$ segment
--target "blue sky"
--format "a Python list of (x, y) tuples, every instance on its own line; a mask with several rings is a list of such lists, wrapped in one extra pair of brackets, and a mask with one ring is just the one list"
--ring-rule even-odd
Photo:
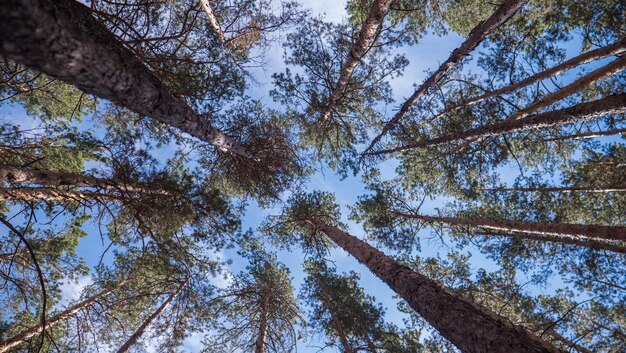
[[(397, 50), (406, 55), (410, 62), (402, 77), (394, 79), (391, 83), (396, 99), (396, 104), (388, 108), (393, 108), (413, 92), (415, 83), (420, 83), (426, 78), (425, 71), (435, 68), (448, 57), (449, 53), (464, 40), (459, 35), (451, 34), (444, 37), (427, 35), (414, 47), (404, 47)], [(361, 226), (347, 219), (349, 213), (347, 206), (354, 204), (365, 188), (358, 178), (350, 177), (342, 180), (330, 170), (320, 170), (309, 181), (310, 188), (334, 193), (342, 208), (343, 221), (349, 225), (351, 234), (364, 238), (364, 233)], [(337, 249), (332, 251), (330, 257), (336, 265), (339, 271), (354, 271), (360, 274), (362, 287), (387, 309), (386, 320), (400, 325), (404, 316), (397, 311), (393, 292), (364, 267), (342, 250)], [(272, 82), (271, 75), (284, 70), (283, 59), (283, 50), (279, 43), (265, 51), (265, 67), (251, 69), (257, 85), (253, 84), (247, 93), (270, 107), (275, 106), (268, 94)], [(78, 253), (83, 256), (89, 266), (94, 266), (107, 245), (103, 244), (96, 228), (91, 223), (87, 228), (89, 235), (79, 244)], [(302, 2), (316, 15), (326, 14), (326, 20), (338, 22), (346, 17), (344, 1), (325, 0), (321, 1), (308, 0)], [(297, 249), (291, 252), (278, 251), (278, 259), (290, 268), (297, 289), (304, 279), (301, 267), (303, 256)], [(14, 123), (19, 123), (24, 127), (34, 127), (33, 121), (18, 107), (5, 105), (0, 107), (0, 115)], [(244, 228), (256, 228), (267, 214), (276, 214), (276, 210), (261, 209), (251, 204), (244, 218)], [(423, 241), (420, 255), (425, 257), (445, 254), (448, 250), (439, 240)], [(83, 278), (77, 283), (67, 283), (63, 288), (64, 294), (68, 301), (77, 297), (83, 287), (89, 283), (89, 278)], [(233, 274), (245, 269), (246, 261), (237, 256), (235, 251), (226, 250), (222, 256), (233, 259), (233, 264), (228, 268)], [(184, 352), (197, 352), (200, 347), (201, 334), (195, 334), (185, 342)], [(437, 208), (443, 206), (445, 199), (426, 200), (421, 210), (425, 213), (435, 213)], [(472, 264), (477, 268), (482, 267), (493, 268), (494, 264), (473, 250)], [(313, 342), (299, 342), (298, 352), (309, 353), (318, 352), (320, 344)], [(395, 162), (389, 160), (381, 165), (382, 177), (394, 175)], [(517, 168), (501, 168), (502, 179), (513, 180), (518, 174)], [(573, 56), (579, 49), (575, 44), (568, 47), (568, 57)], [(229, 282), (222, 279), (216, 279), (215, 284), (224, 286)], [(422, 239), (428, 238), (430, 230), (426, 229), (420, 235)], [(574, 77), (563, 76), (561, 81), (566, 82)], [(477, 68), (471, 64), (465, 68)], [(310, 343), (314, 347), (307, 347)]]

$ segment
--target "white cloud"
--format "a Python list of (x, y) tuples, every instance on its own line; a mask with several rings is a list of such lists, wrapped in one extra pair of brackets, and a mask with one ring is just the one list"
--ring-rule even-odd
[(85, 287), (93, 283), (93, 279), (89, 276), (82, 276), (75, 280), (71, 280), (67, 278), (63, 280), (60, 286), (61, 294), (61, 300), (58, 305), (65, 305), (71, 302), (75, 301), (80, 298), (80, 296)]
[(312, 10), (312, 15), (314, 16), (321, 15), (325, 14), (325, 18), (326, 20), (338, 23), (342, 21), (342, 19), (347, 18), (347, 14), (345, 10), (346, 1), (329, 0), (306, 0), (302, 2), (303, 6)]

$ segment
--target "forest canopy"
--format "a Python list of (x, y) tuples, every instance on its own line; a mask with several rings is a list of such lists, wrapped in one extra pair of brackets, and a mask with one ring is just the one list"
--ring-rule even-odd
[(344, 1), (282, 0), (2, 0), (0, 18), (0, 352), (168, 352), (511, 353), (618, 353), (626, 351), (626, 14), (624, 2), (611, 0), (350, 0)]

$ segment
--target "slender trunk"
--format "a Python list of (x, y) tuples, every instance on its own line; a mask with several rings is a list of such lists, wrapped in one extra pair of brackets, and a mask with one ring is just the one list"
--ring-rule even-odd
[(431, 119), (435, 120), (447, 114), (452, 113), (461, 108), (475, 104), (490, 98), (496, 97), (500, 95), (509, 93), (534, 83), (542, 81), (550, 77), (558, 75), (581, 65), (610, 56), (616, 55), (626, 51), (626, 39), (622, 40), (607, 46), (590, 51), (570, 59), (549, 69), (526, 78), (518, 82), (496, 90), (487, 92), (481, 95), (466, 100), (446, 109)]
[(585, 139), (613, 135), (622, 134), (626, 133), (626, 128), (621, 129), (615, 129), (611, 130), (594, 132), (571, 135), (562, 136), (550, 138), (544, 138), (540, 140), (543, 142), (550, 142), (568, 140), (576, 140)]
[[(584, 76), (567, 86), (560, 89), (553, 93), (547, 95), (538, 101), (523, 109), (516, 112), (505, 119), (503, 123), (514, 121), (519, 121), (534, 117), (531, 114), (543, 108), (550, 106), (567, 97), (581, 90), (586, 88), (603, 79), (613, 76), (626, 68), (626, 55)], [(481, 140), (481, 137), (476, 137), (468, 140), (463, 144), (454, 148), (446, 153), (446, 155), (458, 152), (471, 144)]]
[(325, 304), (330, 313), (331, 317), (331, 322), (335, 329), (343, 350), (343, 353), (354, 353), (352, 348), (349, 343), (348, 339), (342, 324), (337, 318), (337, 314), (333, 308), (332, 300), (326, 292), (324, 285), (318, 277), (318, 280), (322, 291), (321, 294), (322, 300)]
[(461, 63), (463, 59), (471, 53), (481, 42), (487, 38), (499, 27), (507, 21), (523, 6), (529, 1), (527, 0), (506, 0), (489, 18), (472, 29), (467, 39), (459, 47), (455, 49), (447, 60), (416, 90), (410, 98), (405, 101), (398, 112), (384, 126), (380, 134), (375, 137), (363, 154), (367, 154), (390, 129), (409, 112), (412, 107), (430, 88), (434, 86), (447, 74)]
[(597, 82), (615, 75), (626, 68), (626, 55), (625, 55), (602, 67), (593, 71), (585, 76), (581, 77), (572, 83), (552, 93), (547, 95), (538, 101), (523, 109), (518, 111), (505, 119), (505, 121), (513, 121), (522, 119), (539, 110), (550, 106), (592, 85)]
[(259, 331), (257, 339), (255, 343), (255, 353), (265, 353), (265, 348), (268, 326), (269, 302), (269, 298), (265, 298), (263, 299), (261, 316), (259, 326)]
[(483, 191), (496, 192), (554, 192), (567, 193), (578, 192), (601, 193), (622, 192), (626, 192), (626, 186), (598, 187), (580, 187), (573, 186), (569, 187), (535, 187), (537, 188), (529, 187), (525, 188), (521, 187), (517, 188), (501, 188), (483, 189)]
[(10, 201), (13, 202), (23, 202), (46, 201), (50, 202), (57, 201), (75, 201), (79, 202), (108, 201), (125, 201), (126, 199), (120, 196), (105, 193), (85, 191), (71, 191), (54, 188), (0, 188), (0, 202)]
[(621, 253), (626, 253), (626, 244), (621, 245), (614, 242), (581, 237), (565, 236), (564, 235), (558, 236), (533, 233), (517, 233), (497, 232), (486, 230), (474, 234), (487, 237), (495, 237), (493, 236), (526, 239), (535, 241), (550, 242), (575, 245)]
[(372, 340), (372, 339), (368, 333), (365, 334), (365, 339), (367, 343), (367, 348), (368, 346), (369, 353), (377, 353), (378, 351), (378, 350), (375, 344)]
[(210, 4), (209, 0), (200, 0), (200, 2), (207, 16), (210, 25), (217, 35), (221, 43), (224, 44), (225, 42), (225, 38), (224, 34), (214, 13)]
[(379, 33), (385, 17), (389, 10), (393, 0), (375, 0), (371, 8), (367, 18), (363, 24), (357, 40), (353, 45), (341, 70), (339, 79), (335, 86), (332, 90), (329, 97), (329, 103), (320, 120), (323, 124), (331, 118), (332, 111), (343, 95), (347, 85), (357, 65), (367, 53), (374, 42), (376, 37)]
[[(87, 308), (98, 300), (112, 292), (112, 288), (111, 290), (106, 290), (71, 307), (51, 317), (46, 320), (46, 328), (51, 328), (71, 317), (83, 309)], [(41, 333), (42, 331), (42, 326), (41, 324), (22, 331), (4, 342), (0, 343), (0, 353), (8, 352), (11, 349), (19, 345), (25, 341)]]
[(41, 71), (53, 77), (74, 85), (85, 92), (104, 98), (143, 115), (151, 117), (163, 123), (177, 128), (189, 134), (214, 145), (221, 151), (227, 151), (248, 158), (253, 158), (244, 148), (196, 113), (192, 109), (184, 100), (177, 97), (111, 33), (91, 15), (89, 8), (73, 0), (4, 0), (0, 12), (0, 48), (6, 56), (17, 62)]
[(309, 223), (325, 234), (332, 240), (366, 266), (400, 296), (444, 337), (465, 353), (535, 353), (542, 352), (558, 353), (558, 350), (527, 331), (504, 318), (459, 294), (444, 288), (424, 275), (415, 272), (355, 237), (323, 222), (310, 218)]
[(124, 193), (128, 192), (146, 194), (155, 194), (168, 195), (169, 192), (162, 190), (158, 190), (147, 188), (143, 186), (117, 182), (112, 180), (83, 175), (78, 173), (31, 169), (5, 165), (0, 165), (0, 182), (30, 184), (38, 184), (48, 186), (63, 186), (86, 187), (92, 187), (106, 190), (117, 191)]
[(621, 114), (626, 112), (626, 93), (616, 95), (612, 95), (602, 99), (554, 111), (536, 114), (528, 116), (526, 118), (513, 121), (504, 121), (494, 124), (468, 130), (458, 134), (440, 137), (380, 151), (370, 152), (369, 155), (376, 155), (392, 153), (414, 149), (438, 146), (458, 142), (465, 143), (460, 146), (465, 146), (491, 136), (495, 136), (527, 130), (545, 128), (579, 122), (593, 120), (605, 115), (614, 114)]
[(135, 332), (119, 349), (116, 353), (128, 353), (130, 350), (136, 343), (146, 330), (167, 308), (171, 303), (182, 291), (185, 287), (189, 281), (185, 281), (185, 282), (181, 284), (175, 293), (174, 293), (164, 302), (163, 302), (161, 306), (145, 320)]
[(516, 232), (531, 233), (546, 236), (546, 240), (550, 239), (564, 243), (572, 243), (567, 239), (580, 240), (589, 239), (599, 241), (614, 241), (626, 246), (626, 226), (589, 225), (562, 223), (536, 222), (500, 219), (478, 218), (471, 219), (467, 218), (451, 217), (442, 217), (419, 215), (396, 212), (397, 215), (402, 217), (421, 220), (427, 222), (444, 223), (452, 225), (459, 225), (506, 232)]

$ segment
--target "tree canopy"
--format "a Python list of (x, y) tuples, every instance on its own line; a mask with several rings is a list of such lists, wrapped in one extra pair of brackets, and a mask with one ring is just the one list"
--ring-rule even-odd
[(626, 15), (623, 2), (610, 0), (348, 0), (343, 2), (298, 0), (3, 0), (0, 16), (0, 352), (307, 352), (376, 353), (622, 352), (626, 350)]

